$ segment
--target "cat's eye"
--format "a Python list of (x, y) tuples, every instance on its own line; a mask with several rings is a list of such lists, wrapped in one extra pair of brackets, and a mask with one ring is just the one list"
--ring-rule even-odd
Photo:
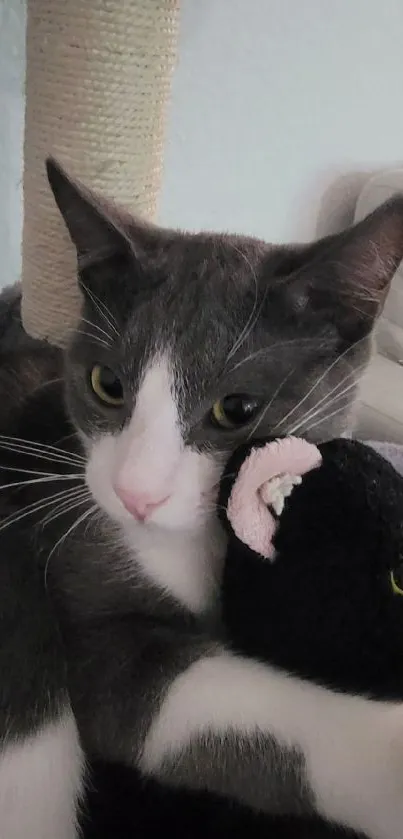
[(91, 369), (90, 380), (92, 389), (101, 402), (112, 407), (118, 407), (124, 405), (124, 396), (122, 383), (113, 370), (106, 366), (97, 364)]
[(242, 427), (252, 421), (259, 411), (262, 403), (250, 396), (241, 394), (231, 394), (215, 402), (211, 410), (211, 420), (214, 425), (222, 429), (234, 429)]
[(403, 596), (403, 567), (398, 570), (390, 571), (390, 579), (392, 591), (395, 595)]

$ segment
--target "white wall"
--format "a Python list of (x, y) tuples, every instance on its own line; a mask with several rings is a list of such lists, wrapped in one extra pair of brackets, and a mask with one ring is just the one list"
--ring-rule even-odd
[(160, 215), (161, 222), (188, 227), (230, 228), (278, 240), (313, 237), (318, 213), (322, 210), (319, 233), (350, 220), (347, 211), (368, 172), (403, 161), (403, 0), (183, 0), (180, 58), (174, 84)]
[(25, 0), (0, 0), (0, 286), (5, 286), (18, 280), (20, 276), (21, 252), (22, 198), (21, 185), (24, 106), (25, 50)]

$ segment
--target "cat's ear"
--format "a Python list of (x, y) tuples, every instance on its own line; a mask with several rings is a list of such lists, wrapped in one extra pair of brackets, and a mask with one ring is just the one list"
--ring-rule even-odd
[(90, 264), (95, 264), (111, 256), (130, 252), (132, 247), (124, 215), (111, 204), (97, 196), (77, 181), (71, 178), (55, 159), (49, 157), (46, 162), (47, 176), (57, 205), (60, 211), (77, 252), (79, 269)]
[(403, 195), (398, 195), (383, 204), (365, 219), (342, 233), (324, 239), (307, 249), (307, 262), (289, 278), (288, 286), (295, 306), (302, 313), (306, 305), (322, 310), (327, 309), (334, 322), (345, 337), (353, 339), (371, 330), (374, 321), (381, 311), (392, 279), (403, 258)]

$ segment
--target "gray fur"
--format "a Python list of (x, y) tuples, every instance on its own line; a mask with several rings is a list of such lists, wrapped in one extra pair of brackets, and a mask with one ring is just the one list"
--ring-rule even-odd
[[(242, 802), (256, 809), (276, 814), (308, 815), (314, 813), (314, 800), (306, 778), (306, 770), (304, 756), (296, 749), (290, 749), (277, 743), (272, 737), (256, 736), (247, 737), (231, 732), (220, 738), (210, 735), (193, 743), (178, 757), (173, 760), (166, 759), (159, 770), (159, 777), (171, 785), (188, 786), (195, 790), (209, 788)], [(225, 754), (225, 766), (223, 767), (221, 754)], [(270, 776), (270, 784), (266, 783)]]
[(62, 355), (60, 351), (41, 341), (31, 338), (23, 329), (21, 319), (21, 291), (20, 284), (4, 288), (0, 295), (0, 397), (2, 401), (0, 415), (0, 433), (11, 425), (14, 413), (19, 410), (29, 396), (39, 388), (43, 388), (56, 381), (61, 381), (62, 371)]

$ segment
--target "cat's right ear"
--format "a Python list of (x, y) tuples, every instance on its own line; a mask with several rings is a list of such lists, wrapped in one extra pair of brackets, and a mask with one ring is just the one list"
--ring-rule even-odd
[(132, 247), (126, 226), (124, 215), (112, 204), (94, 194), (79, 182), (72, 178), (68, 174), (54, 158), (49, 157), (46, 162), (47, 176), (56, 202), (77, 252), (79, 270), (92, 264), (96, 264), (112, 256), (119, 254), (128, 254), (132, 251)]
[(353, 342), (371, 331), (376, 320), (382, 310), (392, 280), (403, 258), (403, 195), (397, 194), (361, 221), (346, 230), (308, 246), (305, 252), (305, 263), (288, 276), (288, 301), (301, 316), (305, 310), (319, 312), (336, 326), (341, 336)]

